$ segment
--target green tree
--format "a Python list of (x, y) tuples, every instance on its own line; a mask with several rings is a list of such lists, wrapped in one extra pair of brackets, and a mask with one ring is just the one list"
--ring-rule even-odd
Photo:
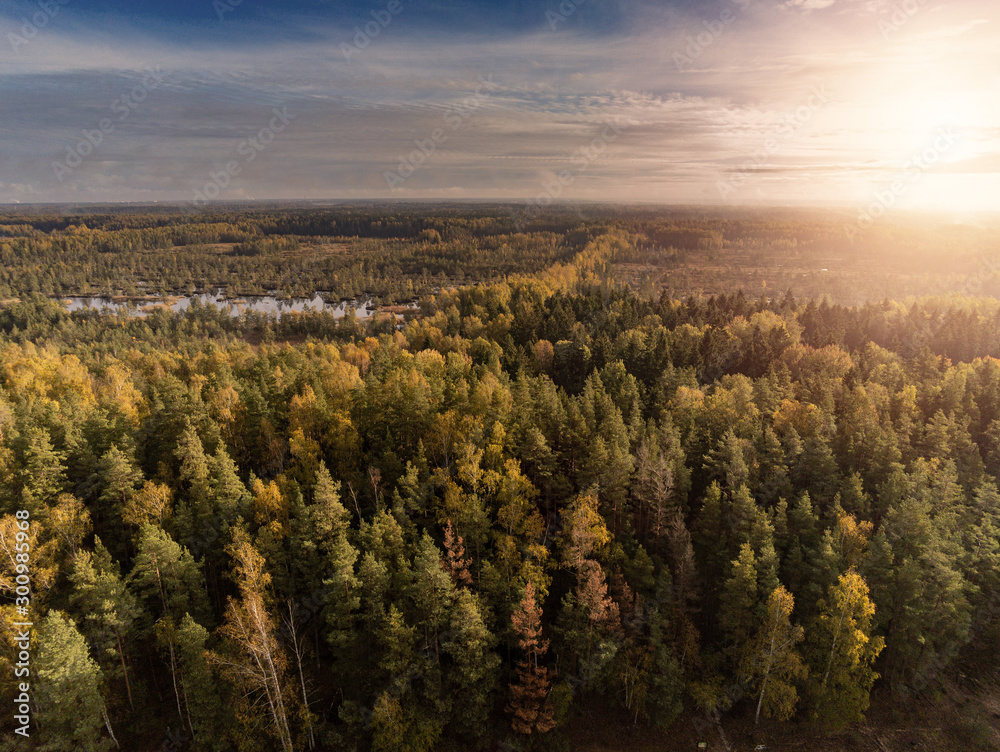
[(221, 750), (226, 748), (224, 723), (223, 698), (220, 693), (221, 688), (209, 659), (209, 654), (206, 648), (209, 637), (208, 631), (194, 620), (189, 614), (185, 614), (180, 623), (176, 637), (183, 693), (185, 700), (186, 720), (196, 745), (205, 750)]
[(501, 658), (491, 651), (495, 641), (484, 620), (477, 598), (467, 590), (462, 589), (457, 591), (449, 622), (450, 630), (448, 638), (442, 644), (443, 650), (453, 658), (454, 665), (449, 674), (448, 694), (455, 699), (452, 714), (455, 724), (465, 736), (481, 740), (487, 735), (489, 724), (489, 715), (492, 708), (492, 693), (495, 688)]
[(137, 555), (127, 581), (132, 584), (156, 619), (153, 630), (157, 641), (167, 654), (178, 715), (184, 718), (182, 690), (179, 681), (176, 640), (177, 626), (185, 613), (194, 613), (207, 620), (209, 611), (204, 582), (200, 567), (194, 560), (189, 551), (175, 542), (162, 530), (146, 522), (140, 530)]
[(98, 538), (95, 542), (95, 552), (83, 551), (74, 559), (70, 580), (73, 586), (72, 602), (76, 611), (82, 615), (81, 626), (101, 661), (104, 673), (114, 675), (120, 663), (120, 675), (124, 682), (130, 706), (135, 709), (126, 652), (131, 630), (141, 611), (137, 599), (128, 589), (109, 553)]
[(158, 605), (157, 612), (179, 621), (185, 613), (192, 613), (195, 617), (207, 620), (209, 610), (204, 581), (199, 564), (195, 561), (190, 552), (175, 541), (163, 530), (147, 523), (141, 526), (137, 552), (128, 580), (149, 603)]
[(432, 652), (436, 660), (440, 660), (440, 633), (446, 628), (448, 617), (455, 596), (455, 587), (443, 565), (441, 553), (426, 531), (417, 545), (417, 550), (414, 558), (412, 594), (414, 609), (418, 617), (418, 623), (423, 626), (425, 633), (425, 644)]
[(961, 537), (960, 513), (966, 507), (953, 467), (933, 478), (936, 463), (923, 465), (918, 461), (905, 498), (890, 507), (883, 524), (886, 546), (892, 553), (892, 564), (886, 577), (879, 573), (880, 587), (876, 595), (885, 612), (883, 621), (887, 634), (885, 676), (896, 689), (917, 685), (924, 686), (931, 677), (948, 665), (968, 639), (973, 613), (972, 601), (977, 589), (963, 574), (961, 564), (965, 557)]
[[(103, 682), (101, 670), (90, 656), (84, 636), (78, 631), (74, 622), (59, 611), (51, 611), (41, 623), (37, 635), (38, 646), (34, 664), (39, 747), (43, 752), (97, 752), (111, 749), (115, 743), (101, 691)], [(104, 737), (101, 730), (106, 728), (111, 738)]]
[(756, 631), (758, 620), (759, 593), (756, 556), (748, 542), (741, 547), (739, 557), (731, 562), (731, 574), (725, 582), (720, 604), (718, 618), (723, 637), (724, 650), (734, 664), (738, 665), (742, 654), (749, 648), (751, 637)]
[(103, 529), (110, 539), (113, 551), (124, 552), (124, 532), (122, 523), (125, 509), (129, 507), (137, 488), (143, 481), (142, 473), (137, 469), (129, 456), (113, 444), (99, 461), (97, 475), (100, 491), (97, 501), (97, 517), (95, 521), (99, 529)]
[(67, 469), (65, 463), (65, 454), (57, 450), (53, 447), (49, 433), (43, 428), (31, 425), (19, 438), (15, 445), (20, 477), (21, 493), (21, 504), (35, 516), (41, 504), (51, 502), (61, 491), (65, 490)]

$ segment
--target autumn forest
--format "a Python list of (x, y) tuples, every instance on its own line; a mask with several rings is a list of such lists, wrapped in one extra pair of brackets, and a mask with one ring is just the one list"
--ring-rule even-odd
[[(0, 717), (6, 750), (146, 752), (592, 750), (599, 725), (631, 741), (620, 749), (749, 749), (793, 737), (816, 740), (811, 749), (901, 750), (908, 737), (872, 738), (876, 728), (913, 725), (931, 707), (946, 706), (916, 741), (930, 749), (995, 750), (1000, 728), (987, 707), (997, 691), (1000, 626), (1000, 285), (993, 226), (884, 223), (857, 234), (827, 213), (558, 207), (527, 216), (500, 205), (267, 207), (4, 210), (0, 217), (0, 690), (6, 708), (16, 705), (20, 623), (31, 622), (31, 740), (16, 736), (11, 712)], [(178, 313), (159, 301), (217, 289), (230, 297), (372, 299), (374, 315), (232, 313), (196, 303)], [(63, 298), (87, 295), (135, 303), (116, 310), (68, 309)], [(25, 562), (30, 580), (30, 616), (18, 612)]]

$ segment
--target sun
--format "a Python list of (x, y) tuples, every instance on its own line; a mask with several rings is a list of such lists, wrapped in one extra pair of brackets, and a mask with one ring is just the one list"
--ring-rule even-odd
[(908, 121), (916, 134), (930, 134), (942, 128), (963, 129), (981, 126), (987, 122), (985, 106), (968, 94), (940, 94), (928, 96), (918, 99), (911, 104), (911, 110)]
[(890, 204), (896, 208), (945, 211), (957, 213), (1000, 210), (1000, 175), (987, 168), (1000, 151), (997, 127), (1000, 122), (1000, 109), (993, 99), (984, 97), (970, 86), (939, 80), (913, 82), (905, 87), (881, 86), (867, 90), (853, 111), (856, 121), (854, 146), (869, 155), (870, 163), (879, 167), (866, 176), (867, 187), (861, 190), (865, 196), (892, 196)]
[(910, 186), (900, 205), (913, 208), (936, 209), (957, 212), (967, 212), (1000, 209), (1000, 180), (996, 174), (978, 171), (977, 164), (992, 150), (982, 136), (990, 130), (991, 123), (1000, 122), (983, 98), (960, 92), (925, 92), (911, 104), (903, 131), (909, 133), (909, 147), (912, 151), (906, 163), (906, 177)]

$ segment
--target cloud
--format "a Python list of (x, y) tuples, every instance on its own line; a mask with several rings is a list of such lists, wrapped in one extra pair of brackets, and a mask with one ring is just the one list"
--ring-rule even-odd
[[(579, 155), (614, 122), (623, 132), (582, 170), (567, 197), (676, 200), (713, 190), (715, 181), (780, 131), (817, 85), (828, 87), (831, 103), (781, 138), (779, 147), (757, 171), (764, 180), (782, 176), (781, 195), (793, 196), (817, 175), (869, 175), (906, 135), (906, 125), (887, 105), (884, 123), (870, 114), (883, 102), (924, 95), (930, 80), (925, 68), (960, 71), (964, 82), (987, 98), (991, 83), (968, 73), (996, 41), (989, 27), (949, 10), (933, 18), (940, 29), (977, 28), (956, 48), (951, 32), (917, 44), (914, 37), (888, 45), (861, 4), (839, 0), (837, 11), (855, 7), (857, 14), (790, 13), (773, 3), (750, 3), (700, 50), (693, 65), (679, 71), (673, 55), (718, 25), (718, 4), (655, 4), (636, 0), (578, 5), (576, 25), (526, 27), (509, 17), (499, 37), (485, 36), (475, 20), (431, 23), (448, 2), (397, 20), (348, 60), (340, 45), (351, 42), (360, 5), (343, 6), (331, 21), (304, 26), (300, 14), (278, 19), (273, 35), (257, 17), (264, 5), (245, 1), (225, 23), (183, 37), (161, 20), (151, 30), (94, 28), (85, 16), (61, 17), (18, 51), (2, 44), (12, 19), (0, 23), (0, 200), (186, 200), (232, 160), (242, 168), (226, 188), (228, 197), (533, 196), (546, 175), (582, 165)], [(115, 104), (141, 82), (146, 66), (159, 66), (165, 77), (81, 162), (59, 178), (52, 164), (68, 158), (105, 118), (122, 117)], [(383, 177), (438, 129), (447, 129), (448, 139), (394, 192)], [(287, 106), (295, 121), (247, 163), (239, 147), (267, 127), (273, 108)], [(496, 86), (453, 130), (445, 118), (458, 114), (486, 77)], [(616, 21), (597, 34), (594, 20), (581, 17), (592, 7)], [(489, 10), (486, 4), (469, 2), (464, 12), (481, 19)], [(791, 10), (821, 10), (815, 0), (799, 0)], [(914, 34), (927, 32), (914, 20)]]
[(914, 38), (918, 40), (947, 39), (964, 35), (978, 27), (989, 23), (989, 19), (975, 19), (962, 24), (949, 26), (941, 28), (934, 29), (918, 34)]
[(787, 0), (782, 7), (793, 9), (799, 9), (805, 11), (820, 10), (831, 7), (835, 4), (836, 0)]

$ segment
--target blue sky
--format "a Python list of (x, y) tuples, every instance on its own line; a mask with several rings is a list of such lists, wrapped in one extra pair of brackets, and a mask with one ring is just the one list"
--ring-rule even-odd
[(994, 0), (724, 0), (680, 3), (633, 0), (379, 0), (372, 2), (185, 0), (180, 2), (64, 0), (14, 1), (0, 7), (0, 202), (322, 198), (582, 200), (725, 204), (808, 204), (975, 209), (1000, 209), (1000, 21)]

